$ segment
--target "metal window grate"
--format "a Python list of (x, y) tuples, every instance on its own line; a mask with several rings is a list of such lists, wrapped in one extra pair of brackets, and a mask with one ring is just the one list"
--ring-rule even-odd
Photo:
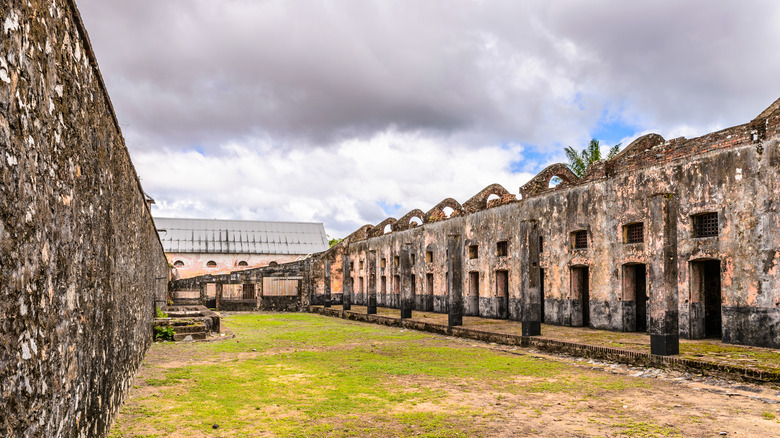
[(713, 212), (714, 213), (705, 213), (694, 216), (694, 223), (695, 237), (707, 237), (718, 236), (719, 232), (718, 223), (718, 214)]
[(587, 249), (588, 245), (587, 230), (583, 230), (579, 231), (573, 232), (574, 236), (574, 249)]
[(626, 233), (625, 236), (625, 243), (630, 244), (643, 242), (643, 223), (633, 223), (625, 226)]

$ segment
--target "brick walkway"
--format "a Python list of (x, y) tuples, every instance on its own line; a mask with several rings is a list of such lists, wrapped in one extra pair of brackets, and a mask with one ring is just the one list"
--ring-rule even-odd
[[(605, 359), (611, 359), (626, 363), (647, 363), (647, 356), (660, 364), (696, 369), (704, 373), (731, 374), (752, 379), (780, 383), (780, 350), (729, 344), (725, 344), (716, 339), (694, 340), (680, 339), (680, 355), (668, 358), (662, 358), (650, 355), (650, 340), (648, 334), (638, 333), (616, 332), (579, 327), (567, 327), (542, 324), (541, 335), (530, 342), (529, 347)], [(521, 322), (514, 321), (464, 316), (462, 331), (451, 333), (455, 335), (513, 344), (518, 344), (521, 332)], [(447, 314), (414, 311), (407, 327), (440, 333), (447, 325)], [(342, 313), (342, 306), (338, 305), (325, 310), (320, 306), (312, 306), (311, 312), (362, 320), (366, 314), (366, 307), (353, 305), (350, 311)], [(401, 325), (400, 309), (377, 307), (377, 317), (370, 321), (390, 325)]]

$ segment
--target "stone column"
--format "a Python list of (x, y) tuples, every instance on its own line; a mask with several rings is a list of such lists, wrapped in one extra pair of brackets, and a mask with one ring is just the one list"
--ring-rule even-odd
[(449, 310), (448, 317), (448, 327), (461, 326), (463, 317), (463, 250), (462, 237), (458, 234), (448, 235), (447, 245), (449, 257), (447, 261), (449, 289), (448, 306)]
[[(263, 283), (263, 277), (262, 275), (258, 273), (255, 278), (256, 280), (256, 289), (257, 307), (259, 310), (262, 306), (263, 288), (264, 281)], [(300, 290), (299, 293), (300, 295)]]
[(331, 307), (331, 280), (330, 265), (329, 261), (325, 259), (323, 262), (323, 267), (324, 271), (323, 275), (324, 281), (324, 307), (327, 308)]
[(208, 298), (207, 295), (207, 284), (204, 280), (198, 283), (199, 289), (199, 297), (200, 295), (199, 301), (201, 305), (206, 306)]
[(411, 264), (411, 244), (401, 244), (399, 274), (401, 282), (400, 289), (400, 303), (401, 319), (410, 318), (412, 317), (412, 311), (414, 307), (414, 296), (411, 287), (411, 277), (412, 273)]
[(215, 296), (216, 306), (217, 310), (219, 310), (222, 299), (223, 289), (223, 283), (219, 281), (216, 281), (215, 286)]
[(650, 319), (648, 331), (651, 338), (651, 354), (662, 355), (679, 355), (678, 299), (677, 276), (677, 224), (678, 198), (672, 194), (657, 194), (649, 198), (650, 214), (648, 228), (647, 250), (648, 256), (648, 272), (647, 287), (649, 299), (648, 308)]
[(375, 314), (377, 313), (377, 287), (376, 283), (377, 277), (376, 254), (376, 250), (369, 250), (367, 253), (367, 259), (366, 264), (368, 272), (368, 295), (366, 300), (367, 312), (368, 315)]
[(541, 334), (541, 304), (539, 292), (540, 288), (540, 268), (539, 264), (538, 229), (538, 223), (535, 221), (531, 221), (521, 226), (521, 231), (523, 235), (521, 241), (526, 248), (521, 257), (521, 269), (525, 269), (528, 275), (523, 275), (522, 282), (523, 311), (522, 324), (522, 336), (537, 336)]
[(343, 310), (351, 310), (351, 300), (352, 286), (350, 266), (350, 258), (348, 253), (342, 256), (342, 290)]

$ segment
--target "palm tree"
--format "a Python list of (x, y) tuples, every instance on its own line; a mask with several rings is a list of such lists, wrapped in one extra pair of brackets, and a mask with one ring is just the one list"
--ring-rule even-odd
[[(565, 153), (569, 161), (568, 165), (575, 175), (579, 177), (584, 176), (591, 164), (601, 159), (601, 151), (599, 141), (595, 139), (591, 139), (588, 147), (580, 152), (578, 152), (570, 146), (565, 148)], [(613, 158), (619, 151), (620, 144), (611, 147), (606, 158), (609, 159)]]

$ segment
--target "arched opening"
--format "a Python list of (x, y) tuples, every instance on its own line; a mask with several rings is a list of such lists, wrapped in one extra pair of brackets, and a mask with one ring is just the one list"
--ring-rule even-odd
[(174, 262), (173, 266), (177, 268), (185, 267), (184, 266), (184, 262), (182, 260), (178, 260)]
[(239, 267), (246, 267), (248, 266), (248, 262), (241, 260), (243, 261), (239, 261), (238, 264)]
[(415, 226), (419, 226), (423, 224), (423, 220), (416, 216), (415, 216), (410, 219), (409, 224), (414, 227)]
[(559, 177), (555, 176), (549, 179), (546, 189), (547, 188), (553, 188), (558, 186), (562, 181)]
[(208, 261), (206, 265), (209, 268), (213, 268), (217, 267), (217, 263), (216, 262), (212, 260), (213, 261)]
[(455, 210), (451, 207), (447, 206), (442, 209), (442, 210), (446, 217), (449, 219)]
[(269, 262), (268, 266), (276, 266), (279, 264), (275, 261), (270, 261), (272, 262)]
[(493, 200), (497, 200), (501, 198), (496, 194), (490, 194), (486, 200), (488, 203)]
[(391, 224), (387, 224), (384, 228), (383, 230), (383, 234), (387, 234), (391, 232), (392, 230), (392, 226)]

